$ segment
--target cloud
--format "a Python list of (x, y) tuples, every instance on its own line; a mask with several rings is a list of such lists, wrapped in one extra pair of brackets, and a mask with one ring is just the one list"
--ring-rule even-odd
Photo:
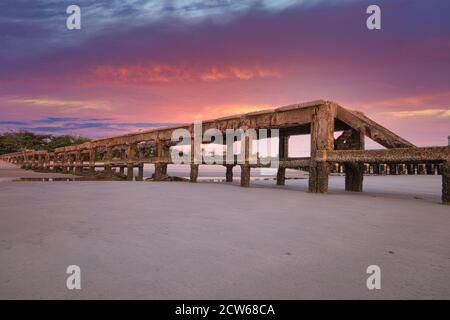
[(29, 1), (3, 0), (0, 4), (0, 12), (2, 12), (2, 20), (0, 26), (3, 30), (7, 30), (12, 39), (7, 40), (18, 45), (25, 45), (16, 39), (30, 39), (38, 35), (45, 36), (45, 43), (40, 43), (36, 40), (37, 49), (45, 50), (49, 42), (52, 46), (70, 46), (75, 42), (83, 41), (100, 33), (108, 32), (114, 29), (127, 29), (160, 23), (169, 23), (174, 27), (200, 23), (206, 20), (221, 24), (226, 23), (253, 10), (265, 12), (277, 12), (291, 8), (308, 8), (314, 6), (326, 6), (357, 1), (355, 0), (242, 0), (238, 1), (226, 0), (211, 0), (207, 1), (191, 0), (129, 0), (125, 1), (99, 0), (95, 1), (85, 0), (79, 0), (75, 3), (81, 8), (82, 20), (82, 28), (88, 29), (90, 33), (82, 32), (67, 32), (65, 27), (66, 9), (70, 3), (58, 0), (37, 0)]
[(192, 79), (191, 70), (182, 66), (162, 64), (157, 64), (150, 66), (142, 66), (138, 65), (124, 66), (111, 66), (109, 65), (97, 66), (92, 73), (94, 77), (94, 81), (96, 80), (101, 82), (112, 83), (142, 84), (143, 83), (163, 83), (177, 81), (186, 81)]
[(202, 108), (198, 112), (186, 114), (184, 116), (185, 119), (205, 120), (209, 120), (222, 117), (241, 114), (273, 108), (274, 106), (270, 105), (252, 104), (220, 104), (218, 105), (207, 105)]
[(26, 123), (27, 122), (17, 121), (0, 121), (0, 125), (25, 125)]
[(371, 107), (376, 108), (382, 108), (395, 106), (398, 107), (404, 106), (422, 108), (427, 105), (434, 104), (439, 104), (450, 99), (450, 91), (439, 91), (437, 92), (430, 92), (422, 94), (412, 95), (406, 96), (402, 96), (390, 99), (382, 99), (378, 101), (373, 101), (369, 103)]
[(233, 79), (238, 80), (249, 80), (255, 78), (265, 79), (266, 78), (280, 78), (281, 74), (279, 71), (272, 69), (256, 67), (245, 67), (232, 66), (223, 68), (217, 67), (212, 67), (200, 74), (200, 79), (204, 81), (217, 81)]
[(111, 106), (109, 102), (101, 100), (76, 100), (64, 99), (45, 97), (34, 97), (30, 98), (12, 97), (8, 97), (3, 99), (5, 102), (15, 104), (26, 105), (32, 107), (37, 107), (58, 108), (61, 112), (70, 113), (76, 113), (82, 111), (92, 111), (96, 110), (107, 111), (111, 110)]
[(446, 118), (450, 118), (450, 109), (421, 109), (423, 110), (402, 111), (384, 112), (383, 114), (387, 115), (388, 116), (392, 116), (398, 118), (420, 117), (427, 117)]
[(95, 67), (92, 73), (92, 81), (98, 81), (102, 83), (129, 84), (164, 83), (176, 82), (197, 81), (212, 82), (230, 80), (244, 80), (274, 78), (280, 78), (281, 74), (277, 69), (255, 66), (245, 67), (233, 65), (229, 66), (221, 66), (201, 67), (181, 65), (159, 64), (149, 66), (139, 65), (116, 66), (106, 65)]

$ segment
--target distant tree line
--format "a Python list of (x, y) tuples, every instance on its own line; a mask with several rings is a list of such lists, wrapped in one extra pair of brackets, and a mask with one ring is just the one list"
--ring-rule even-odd
[(72, 145), (81, 144), (90, 141), (90, 139), (81, 137), (77, 137), (70, 135), (62, 135), (58, 136), (47, 134), (38, 134), (24, 130), (19, 131), (11, 131), (0, 134), (0, 154), (4, 154), (16, 152), (28, 149), (53, 151), (57, 148)]

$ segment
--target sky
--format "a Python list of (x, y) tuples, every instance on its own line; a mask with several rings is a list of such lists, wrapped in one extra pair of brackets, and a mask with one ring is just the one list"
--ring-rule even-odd
[[(450, 2), (446, 0), (327, 0), (209, 0), (147, 0), (114, 1), (1, 0), (0, 5), (0, 132), (25, 129), (40, 133), (71, 134), (95, 138), (124, 134), (169, 125), (209, 119), (319, 99), (332, 100), (350, 109), (360, 111), (418, 146), (447, 145), (447, 137), (450, 133)], [(370, 30), (366, 27), (367, 7), (376, 3), (381, 9), (381, 30)], [(66, 29), (67, 7), (76, 3), (81, 9), (81, 30)]]

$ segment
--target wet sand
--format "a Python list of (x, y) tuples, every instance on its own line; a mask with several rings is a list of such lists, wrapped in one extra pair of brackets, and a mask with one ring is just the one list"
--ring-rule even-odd
[(34, 179), (43, 178), (41, 179), (48, 178), (75, 178), (76, 176), (68, 174), (58, 173), (45, 173), (35, 172), (31, 170), (24, 170), (17, 166), (16, 165), (0, 161), (0, 182), (11, 181), (19, 179)]
[[(286, 187), (276, 187), (273, 181), (252, 181), (252, 188), (239, 188), (237, 183), (135, 182), (106, 182), (98, 181), (80, 182), (0, 182), (0, 298), (5, 299), (82, 299), (86, 298), (103, 299), (334, 299), (450, 299), (450, 208), (440, 204), (441, 176), (390, 176), (386, 177), (365, 177), (365, 194), (344, 193), (344, 177), (330, 177), (330, 195), (307, 194), (307, 179), (287, 180)], [(73, 264), (81, 266), (81, 290), (69, 291), (66, 287), (66, 267)], [(382, 290), (369, 291), (366, 287), (366, 267), (374, 264), (380, 266)], [(16, 177), (34, 173), (17, 169)], [(13, 174), (0, 170), (0, 177)]]

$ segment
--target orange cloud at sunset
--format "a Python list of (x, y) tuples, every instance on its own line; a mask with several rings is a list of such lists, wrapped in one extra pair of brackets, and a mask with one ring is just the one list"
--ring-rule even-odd
[(273, 108), (275, 106), (267, 105), (262, 105), (240, 104), (228, 104), (226, 105), (217, 105), (213, 106), (209, 105), (202, 108), (194, 114), (190, 113), (186, 114), (185, 118), (191, 120), (207, 120), (212, 119), (234, 115), (241, 114)]
[(234, 66), (226, 68), (221, 68), (213, 67), (206, 71), (200, 75), (200, 79), (204, 81), (217, 81), (229, 79), (248, 80), (255, 78), (262, 78), (260, 79), (269, 78), (278, 78), (282, 76), (279, 71), (268, 69), (255, 67), (253, 68), (245, 68)]
[(93, 73), (94, 78), (103, 82), (107, 82), (121, 84), (159, 83), (164, 83), (176, 81), (185, 81), (191, 79), (191, 72), (188, 68), (177, 65), (157, 64), (152, 66), (131, 65), (125, 66), (117, 66), (105, 65), (96, 67)]
[(385, 112), (385, 114), (391, 116), (400, 118), (411, 117), (431, 117), (446, 118), (450, 117), (450, 110), (444, 109), (422, 109), (424, 110), (405, 111), (401, 111)]
[(280, 78), (281, 74), (278, 70), (253, 66), (249, 67), (235, 66), (236, 65), (220, 67), (215, 66), (207, 67), (195, 67), (178, 64), (179, 65), (163, 64), (157, 64), (153, 65), (127, 65), (123, 66), (105, 65), (96, 66), (91, 75), (94, 81), (98, 81), (106, 83), (125, 84), (167, 83), (171, 82), (194, 81), (203, 81), (208, 82), (230, 80), (243, 80), (273, 78)]
[(20, 97), (8, 97), (6, 98), (0, 99), (0, 102), (4, 102), (38, 108), (49, 108), (58, 110), (58, 112), (63, 113), (78, 113), (82, 111), (107, 111), (111, 110), (110, 102), (101, 100), (78, 100), (57, 98), (47, 97), (28, 97), (24, 98)]
[[(449, 101), (450, 97), (450, 91), (440, 91), (438, 92), (434, 92), (416, 95), (412, 95), (394, 98), (392, 99), (384, 99), (377, 101), (369, 103), (371, 108), (401, 107), (414, 108), (414, 109), (421, 108), (429, 108), (438, 104), (442, 104), (443, 101)], [(445, 106), (448, 107), (448, 105)]]

